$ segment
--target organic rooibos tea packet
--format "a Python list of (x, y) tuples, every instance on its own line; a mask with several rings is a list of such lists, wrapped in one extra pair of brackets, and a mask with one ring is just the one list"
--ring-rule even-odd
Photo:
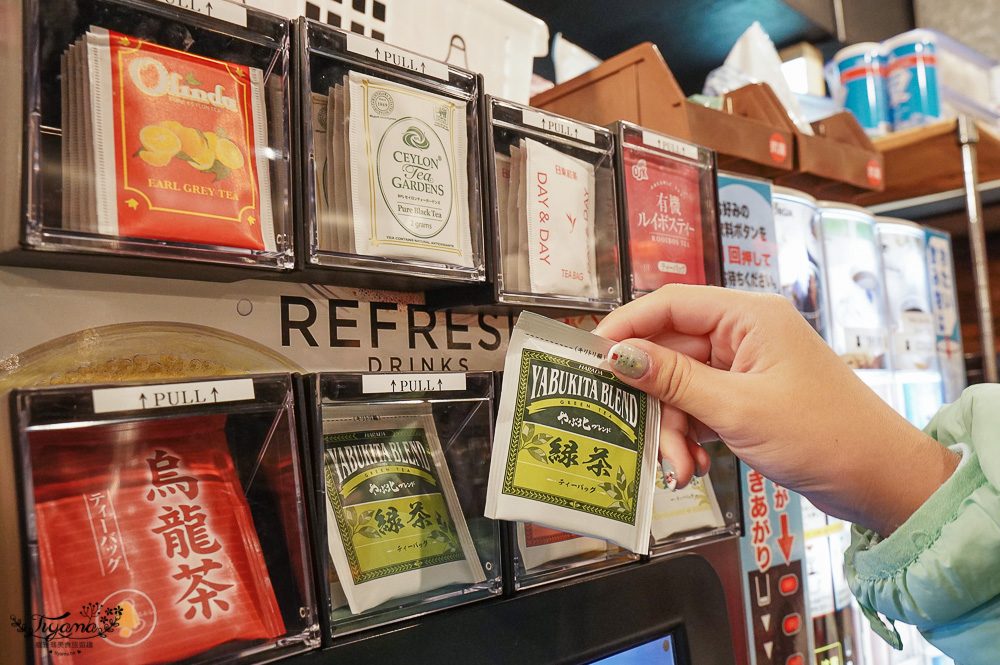
[(395, 598), (402, 598), (452, 584), (472, 584), (486, 580), (459, 503), (443, 454), (429, 406), (412, 404), (398, 404), (325, 406), (323, 412), (324, 468), (327, 500), (328, 544), (335, 569), (352, 613), (357, 614)]
[(492, 455), (486, 509), (486, 517), (535, 523), (564, 531), (606, 539), (640, 554), (648, 552), (653, 483), (657, 457), (659, 406), (658, 400), (621, 382), (609, 369), (605, 358), (613, 342), (531, 313), (522, 313), (515, 326), (508, 349)]
[(466, 107), (456, 100), (351, 71), (349, 77), (349, 118), (351, 182), (357, 252), (366, 255), (416, 259), (467, 267), (473, 266), (469, 211)]

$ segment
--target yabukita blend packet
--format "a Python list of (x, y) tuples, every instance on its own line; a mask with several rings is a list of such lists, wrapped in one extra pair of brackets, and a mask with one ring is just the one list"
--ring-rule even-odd
[(605, 539), (642, 555), (648, 552), (660, 409), (656, 399), (621, 382), (609, 369), (604, 357), (613, 345), (612, 341), (530, 313), (521, 314), (514, 329), (505, 361), (505, 382), (503, 386), (494, 441), (485, 515), (491, 518), (535, 523), (559, 530)]
[(453, 584), (474, 584), (486, 580), (454, 488), (428, 405), (402, 402), (398, 404), (326, 406), (323, 411), (323, 435), (329, 551), (352, 613), (357, 614), (395, 598), (401, 598)]

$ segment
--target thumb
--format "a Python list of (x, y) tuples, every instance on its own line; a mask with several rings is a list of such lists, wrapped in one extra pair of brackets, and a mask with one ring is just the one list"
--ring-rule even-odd
[(608, 352), (607, 361), (611, 369), (623, 382), (649, 393), (663, 402), (681, 410), (711, 426), (711, 414), (718, 408), (718, 397), (732, 389), (732, 377), (730, 372), (710, 367), (682, 353), (644, 339), (629, 339), (617, 343)]

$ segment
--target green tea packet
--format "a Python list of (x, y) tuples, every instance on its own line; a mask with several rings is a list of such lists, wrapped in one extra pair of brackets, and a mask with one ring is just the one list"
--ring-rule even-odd
[(485, 515), (490, 518), (529, 522), (568, 532), (604, 539), (641, 554), (648, 552), (660, 409), (656, 398), (624, 384), (610, 371), (604, 357), (614, 344), (606, 339), (527, 312), (521, 314), (512, 334), (505, 361), (503, 384), (493, 447)]
[(693, 477), (687, 486), (682, 489), (669, 490), (665, 485), (661, 468), (657, 464), (651, 528), (651, 532), (654, 542), (660, 542), (675, 534), (706, 529), (721, 528), (725, 523), (709, 476)]
[(468, 186), (468, 158), (466, 106), (457, 100), (352, 71), (349, 75), (345, 114), (349, 119), (350, 163), (356, 252), (365, 255), (415, 259), (473, 268)]
[(323, 413), (324, 468), (327, 496), (328, 544), (336, 572), (352, 613), (357, 614), (395, 598), (402, 598), (453, 584), (474, 584), (486, 579), (453, 486), (429, 405), (401, 402), (397, 404), (324, 406)]

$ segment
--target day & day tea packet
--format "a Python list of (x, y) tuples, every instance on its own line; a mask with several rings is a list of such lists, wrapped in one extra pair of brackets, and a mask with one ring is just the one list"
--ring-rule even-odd
[(352, 613), (358, 614), (386, 602), (455, 584), (476, 584), (486, 579), (449, 473), (429, 405), (417, 403), (323, 406), (324, 468), (329, 551), (342, 589)]
[(655, 470), (657, 463), (660, 407), (657, 399), (618, 380), (604, 359), (614, 343), (598, 336), (527, 312), (521, 314), (512, 334), (505, 361), (503, 385), (494, 440), (485, 515), (490, 518), (529, 522), (568, 532), (608, 540), (639, 554), (648, 553)]
[(510, 155), (497, 152), (497, 198), (502, 250), (502, 265), (507, 286), (513, 291), (593, 298), (597, 297), (596, 242), (594, 223), (596, 178), (593, 165), (532, 139), (522, 139), (509, 147)]

